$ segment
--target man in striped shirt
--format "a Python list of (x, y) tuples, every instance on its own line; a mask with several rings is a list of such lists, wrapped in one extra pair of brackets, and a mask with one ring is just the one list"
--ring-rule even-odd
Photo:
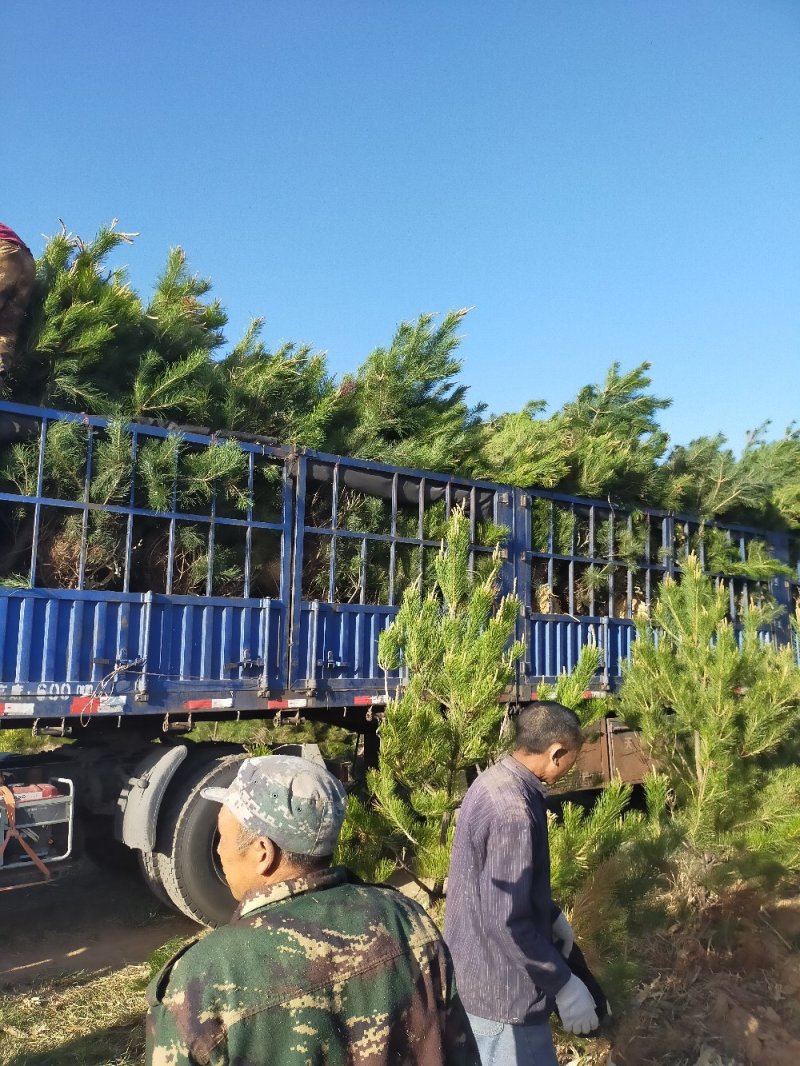
[(525, 708), (518, 716), (514, 752), (481, 774), (467, 792), (457, 823), (449, 873), (445, 934), (453, 959), (459, 992), (477, 1041), (483, 1066), (558, 1066), (547, 1016), (557, 1005), (563, 1026), (573, 1033), (588, 1033), (599, 1025), (594, 1001), (584, 982), (572, 974), (566, 960), (574, 941), (570, 923), (552, 902), (545, 790), (572, 769), (582, 744), (581, 726), (574, 712), (556, 702), (542, 702)]

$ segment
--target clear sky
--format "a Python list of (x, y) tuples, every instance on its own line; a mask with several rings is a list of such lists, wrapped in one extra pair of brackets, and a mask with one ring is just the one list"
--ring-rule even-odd
[(61, 220), (85, 237), (113, 217), (142, 236), (124, 254), (134, 285), (146, 293), (170, 246), (180, 244), (229, 310), (232, 340), (256, 314), (266, 317), (266, 341), (301, 340), (327, 350), (334, 372), (350, 371), (404, 319), (474, 304), (461, 350), (472, 399), (501, 412), (540, 397), (557, 407), (618, 359), (626, 368), (649, 359), (657, 392), (675, 399), (662, 421), (676, 442), (721, 429), (738, 449), (747, 429), (770, 417), (778, 434), (800, 409), (800, 0), (401, 0), (140, 0), (126, 4), (104, 0), (1, 0), (4, 85), (0, 217), (27, 238), (36, 254)]

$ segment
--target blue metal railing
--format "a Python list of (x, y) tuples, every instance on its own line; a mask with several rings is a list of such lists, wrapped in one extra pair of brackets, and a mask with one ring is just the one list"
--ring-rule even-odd
[[(161, 713), (194, 692), (221, 699), (234, 710), (258, 710), (270, 695), (298, 691), (333, 705), (383, 690), (386, 681), (377, 661), (377, 638), (394, 616), (404, 588), (418, 578), (427, 579), (453, 506), (463, 506), (471, 524), (471, 564), (477, 568), (491, 551), (487, 525), (506, 527), (499, 592), (516, 592), (522, 607), (517, 636), (526, 643), (517, 683), (532, 687), (573, 667), (584, 644), (594, 642), (602, 651), (598, 683), (613, 688), (630, 656), (636, 618), (647, 615), (660, 583), (694, 549), (704, 561), (712, 536), (730, 558), (745, 564), (752, 541), (765, 541), (778, 561), (797, 565), (798, 546), (782, 531), (763, 531), (650, 509), (638, 510), (542, 490), (529, 490), (279, 446), (251, 438), (135, 422), (123, 427), (95, 417), (0, 402), (0, 715), (7, 697), (51, 698), (51, 713), (60, 713), (58, 700), (102, 691), (131, 696), (125, 711)], [(769, 597), (786, 610), (769, 636), (793, 647), (800, 663), (800, 642), (787, 623), (800, 595), (799, 575), (756, 581), (739, 573), (723, 573), (734, 623), (743, 604)], [(235, 462), (220, 470), (207, 461), (213, 447), (236, 449)]]

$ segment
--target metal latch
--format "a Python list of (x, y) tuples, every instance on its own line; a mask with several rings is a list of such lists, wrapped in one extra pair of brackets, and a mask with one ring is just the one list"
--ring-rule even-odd
[(350, 663), (335, 658), (332, 651), (328, 650), (325, 660), (317, 660), (317, 665), (322, 667), (325, 669), (341, 669), (349, 667)]

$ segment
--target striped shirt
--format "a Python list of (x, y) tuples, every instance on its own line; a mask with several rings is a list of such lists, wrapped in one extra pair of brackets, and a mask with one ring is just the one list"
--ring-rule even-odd
[(448, 883), (445, 936), (453, 958), (459, 994), (469, 1014), (503, 1023), (526, 1024), (546, 1021), (556, 993), (565, 985), (572, 973), (558, 949), (552, 944), (552, 923), (558, 912), (551, 899), (547, 822), (543, 786), (537, 777), (510, 755), (479, 776), (466, 793), (456, 827)]

